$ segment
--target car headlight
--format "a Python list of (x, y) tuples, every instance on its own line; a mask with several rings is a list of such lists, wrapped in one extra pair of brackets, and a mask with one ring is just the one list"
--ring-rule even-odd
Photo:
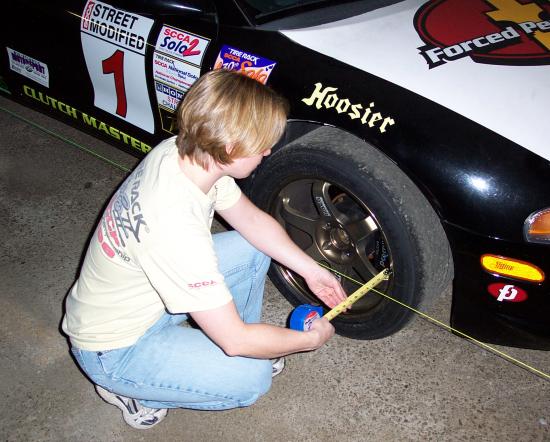
[(550, 244), (550, 208), (547, 208), (533, 213), (527, 218), (524, 224), (524, 234), (526, 241), (530, 242)]

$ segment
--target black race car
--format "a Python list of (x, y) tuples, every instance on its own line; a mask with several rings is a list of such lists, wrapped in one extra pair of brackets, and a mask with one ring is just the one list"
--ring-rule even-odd
[[(244, 187), (257, 204), (274, 215), (302, 248), (319, 262), (348, 277), (341, 280), (349, 293), (384, 268), (392, 268), (392, 277), (381, 286), (381, 291), (412, 307), (421, 309), (453, 278), (452, 326), (486, 342), (543, 349), (550, 349), (550, 260), (550, 147), (544, 127), (548, 117), (545, 106), (550, 100), (550, 2), (539, 0), (328, 1), (288, 0), (54, 0), (47, 2), (20, 0), (4, 4), (0, 30), (3, 49), (0, 68), (2, 93), (141, 156), (158, 142), (176, 133), (175, 109), (199, 75), (217, 68), (238, 70), (281, 92), (292, 105), (286, 134), (276, 149)], [(370, 340), (386, 336), (405, 326), (411, 311), (380, 295), (370, 294), (334, 321), (340, 335)], [(270, 278), (293, 304), (316, 301), (298, 276), (274, 263)]]

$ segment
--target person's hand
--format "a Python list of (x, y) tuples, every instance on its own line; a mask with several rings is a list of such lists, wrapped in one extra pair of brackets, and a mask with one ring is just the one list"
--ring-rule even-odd
[(335, 330), (333, 326), (327, 319), (322, 317), (322, 318), (314, 320), (308, 333), (312, 333), (315, 337), (315, 342), (314, 349), (317, 349), (323, 345), (335, 334)]
[(310, 290), (324, 303), (331, 308), (334, 307), (347, 298), (346, 294), (341, 285), (334, 275), (330, 272), (322, 267), (316, 266), (305, 278), (307, 284)]

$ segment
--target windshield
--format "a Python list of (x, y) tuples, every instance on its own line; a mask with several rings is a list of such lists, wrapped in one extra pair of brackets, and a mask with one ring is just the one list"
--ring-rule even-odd
[(335, 3), (328, 0), (259, 0), (247, 0), (242, 3), (246, 3), (251, 11), (255, 12), (254, 16), (261, 16), (280, 11), (290, 9), (304, 7), (304, 6), (327, 3)]
[(310, 25), (314, 22), (335, 20), (365, 12), (389, 5), (404, 0), (364, 0), (360, 1), (356, 0), (237, 0), (237, 1), (252, 23), (259, 25), (266, 23), (275, 21), (292, 25), (293, 28), (300, 23), (306, 25)]

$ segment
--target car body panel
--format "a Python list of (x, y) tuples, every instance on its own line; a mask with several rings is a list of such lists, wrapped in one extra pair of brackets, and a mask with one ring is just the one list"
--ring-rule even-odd
[[(470, 34), (470, 39), (502, 32), (506, 37), (492, 44), (485, 39), (480, 42), (484, 47), (479, 49), (472, 44), (466, 45), (479, 50), (506, 45), (508, 50), (522, 40), (534, 40), (535, 30), (527, 34), (517, 22), (511, 27), (508, 15), (506, 21), (493, 21), (487, 14), (496, 9), (491, 3), (476, 0), (444, 1), (433, 2), (429, 8), (420, 8), (426, 1), (414, 0), (399, 3), (365, 14), (337, 22), (309, 28), (281, 31), (294, 41), (309, 48), (397, 84), (471, 119), (545, 158), (550, 160), (550, 145), (542, 127), (540, 110), (550, 99), (550, 85), (547, 79), (550, 73), (547, 59), (540, 61), (547, 64), (535, 66), (503, 65), (504, 59), (497, 60), (498, 64), (488, 64), (490, 60), (475, 61), (470, 57), (475, 51), (465, 51), (458, 57), (445, 59), (445, 54), (440, 51), (425, 49), (426, 43), (419, 35), (426, 35), (432, 29), (442, 38), (461, 40), (456, 30), (443, 31), (436, 27), (444, 19), (437, 16), (472, 9), (470, 13), (457, 14), (452, 26), (466, 28), (463, 35)], [(542, 15), (550, 11), (549, 4), (538, 7), (540, 12), (531, 14), (536, 22), (543, 22)], [(439, 63), (428, 62), (426, 52)]]
[[(548, 188), (550, 177), (549, 146), (542, 131), (544, 102), (550, 98), (550, 88), (542, 76), (550, 66), (514, 65), (479, 63), (488, 53), (469, 54), (431, 67), (417, 49), (425, 44), (414, 25), (416, 14), (447, 2), (407, 1), (344, 20), (307, 29), (282, 31), (252, 26), (233, 2), (193, 1), (78, 1), (58, 0), (47, 4), (25, 0), (9, 5), (9, 16), (27, 17), (28, 28), (20, 34), (18, 22), (1, 20), (3, 90), (16, 100), (47, 113), (137, 155), (145, 155), (157, 142), (177, 132), (173, 114), (178, 102), (195, 79), (224, 60), (257, 76), (288, 99), (291, 106), (288, 136), (293, 137), (321, 125), (330, 125), (352, 134), (384, 153), (414, 181), (438, 214), (449, 239), (455, 265), (452, 324), (471, 335), (488, 341), (535, 348), (550, 348), (550, 330), (546, 319), (550, 313), (550, 283), (526, 283), (491, 275), (482, 269), (478, 260), (484, 252), (533, 262), (548, 275), (548, 245), (525, 243), (522, 223), (533, 212), (550, 206)], [(513, 302), (510, 296), (493, 296), (488, 287), (502, 282), (500, 289), (527, 293), (523, 302)], [(103, 24), (128, 33), (103, 34), (98, 25), (91, 30), (86, 21), (103, 14)], [(124, 79), (126, 114), (120, 103), (120, 77)], [(121, 50), (124, 59), (109, 59)]]

